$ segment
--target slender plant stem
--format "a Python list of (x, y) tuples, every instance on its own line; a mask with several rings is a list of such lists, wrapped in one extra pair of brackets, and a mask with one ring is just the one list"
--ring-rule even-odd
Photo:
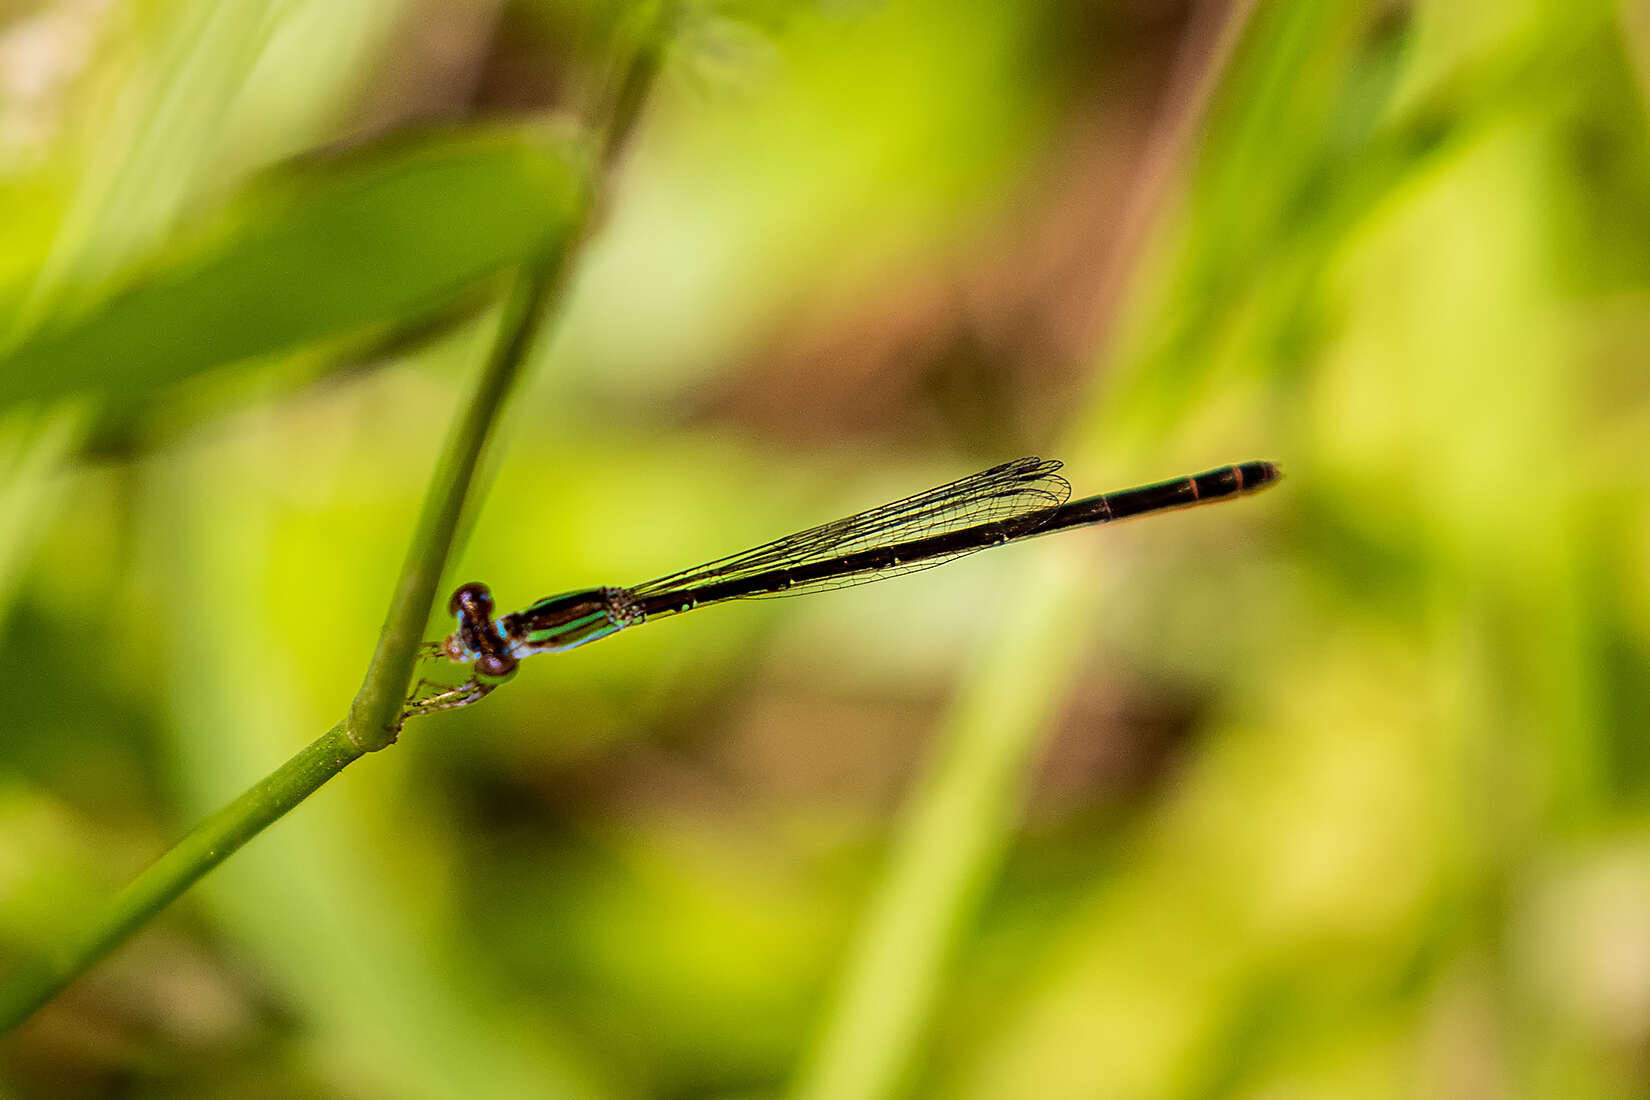
[(372, 659), (346, 718), (259, 783), (200, 824), (128, 885), (76, 935), (17, 969), (0, 988), (0, 1035), (10, 1031), (260, 831), (287, 813), (356, 759), (394, 743), (423, 632), (490, 432), (528, 357), (532, 342), (548, 310), (561, 300), (573, 257), (602, 213), (601, 179), (611, 170), (636, 123), (658, 67), (658, 40), (645, 33), (630, 61), (615, 101), (609, 105), (590, 179), (595, 186), (563, 234), (520, 271), (503, 307), (498, 335), (472, 397), (451, 432), (436, 469)]
[(279, 818), (362, 754), (340, 723), (225, 807), (203, 821), (120, 892), (88, 927), (54, 950), (33, 960), (0, 987), (0, 1033), (24, 1020), (71, 981), (173, 901), (189, 887), (273, 821)]

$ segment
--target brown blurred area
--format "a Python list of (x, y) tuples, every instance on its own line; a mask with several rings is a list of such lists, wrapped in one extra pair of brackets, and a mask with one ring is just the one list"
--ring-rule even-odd
[[(1170, 195), (1247, 0), (1097, 2), (1064, 0), (1041, 13), (1040, 79), (1053, 89), (1048, 126), (1014, 173), (1016, 180), (967, 235), (888, 286), (863, 286), (861, 297), (800, 298), (772, 322), (772, 335), (690, 407), (675, 411), (681, 422), (731, 426), (787, 444), (916, 436), (974, 451), (988, 434), (997, 450), (1006, 424), (1019, 435), (1021, 450), (1052, 437), (1101, 348), (1156, 211)], [(389, 54), (393, 66), (369, 90), (350, 129), (357, 139), (418, 122), (578, 111), (590, 90), (577, 87), (579, 32), (548, 5), (467, 2), (423, 4)]]

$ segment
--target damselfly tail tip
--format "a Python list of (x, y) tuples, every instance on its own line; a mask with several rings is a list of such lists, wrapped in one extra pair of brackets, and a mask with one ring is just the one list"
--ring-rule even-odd
[(1239, 469), (1242, 479), (1242, 491), (1246, 493), (1258, 490), (1274, 483), (1283, 478), (1284, 474), (1279, 464), (1266, 461), (1253, 461), (1242, 464)]

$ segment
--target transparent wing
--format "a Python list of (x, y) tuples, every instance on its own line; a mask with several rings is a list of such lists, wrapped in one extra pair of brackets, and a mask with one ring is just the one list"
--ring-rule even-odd
[[(649, 581), (629, 590), (641, 599), (714, 581), (726, 581), (830, 560), (861, 551), (942, 534), (1061, 505), (1068, 499), (1072, 487), (1057, 473), (1062, 463), (1028, 456), (886, 505), (815, 527), (703, 565)], [(844, 587), (931, 567), (985, 547), (977, 546), (922, 560), (804, 583), (782, 592), (760, 593), (758, 597), (781, 596)]]

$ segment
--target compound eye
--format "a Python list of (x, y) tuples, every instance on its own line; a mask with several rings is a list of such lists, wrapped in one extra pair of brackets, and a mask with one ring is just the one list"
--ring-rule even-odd
[(491, 619), (494, 605), (489, 589), (484, 583), (472, 582), (460, 586), (452, 595), (449, 605), (449, 612), (456, 617), (462, 614), (470, 618), (484, 620)]
[(480, 657), (476, 662), (474, 668), (478, 677), (487, 681), (503, 681), (513, 676), (518, 662), (515, 657), (507, 654), (496, 655), (488, 654)]

